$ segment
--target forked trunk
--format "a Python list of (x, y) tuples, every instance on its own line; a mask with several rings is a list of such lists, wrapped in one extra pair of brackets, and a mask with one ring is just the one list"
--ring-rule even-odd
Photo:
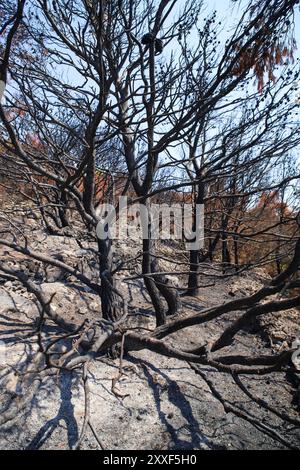
[(113, 321), (117, 321), (122, 315), (122, 311), (120, 307), (120, 300), (118, 296), (114, 290), (114, 280), (112, 274), (112, 244), (111, 240), (107, 239), (108, 240), (98, 240), (99, 262), (101, 285), (101, 297), (102, 315), (105, 320)]
[[(163, 302), (160, 296), (159, 290), (155, 283), (153, 279), (148, 276), (145, 276), (144, 279), (145, 284), (155, 310), (156, 318), (156, 322), (157, 326), (165, 324), (166, 320), (166, 314)], [(153, 258), (150, 253), (153, 253), (154, 241), (150, 239), (143, 239), (143, 248), (142, 271), (143, 274), (152, 274), (152, 264)]]

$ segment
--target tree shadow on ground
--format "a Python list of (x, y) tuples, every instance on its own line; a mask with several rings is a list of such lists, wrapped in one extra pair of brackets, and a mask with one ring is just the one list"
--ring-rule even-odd
[[(217, 445), (211, 442), (209, 438), (204, 435), (199, 426), (199, 423), (193, 413), (191, 405), (175, 380), (170, 379), (170, 377), (152, 364), (144, 360), (139, 362), (132, 356), (128, 355), (126, 358), (129, 362), (138, 363), (142, 367), (144, 374), (153, 393), (158, 415), (161, 422), (165, 427), (170, 436), (169, 450), (176, 449), (180, 450), (193, 449), (218, 449)], [(186, 421), (187, 425), (177, 428), (168, 417), (169, 413), (164, 412), (161, 407), (160, 386), (154, 380), (150, 370), (159, 375), (166, 381), (169, 402), (176, 407)], [(185, 433), (186, 439), (182, 439), (179, 435)]]
[(26, 448), (26, 450), (36, 450), (42, 447), (44, 443), (48, 440), (59, 425), (61, 421), (64, 421), (67, 429), (68, 444), (70, 449), (75, 445), (78, 439), (78, 428), (74, 413), (74, 406), (72, 403), (72, 372), (66, 372), (60, 375), (59, 389), (60, 391), (60, 406), (56, 416), (44, 424)]

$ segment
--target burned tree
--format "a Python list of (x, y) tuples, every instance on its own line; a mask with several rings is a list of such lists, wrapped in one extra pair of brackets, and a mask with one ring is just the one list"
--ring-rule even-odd
[[(71, 255), (45, 252), (44, 240), (37, 242), (27, 226), (18, 217), (18, 206), (2, 210), (0, 248), (18, 255), (18, 265), (4, 257), (0, 262), (1, 277), (19, 282), (36, 303), (38, 313), (34, 330), (38, 350), (31, 364), (17, 378), (27, 392), (1, 414), (0, 424), (8, 422), (31, 400), (41, 381), (50, 376), (81, 369), (86, 402), (82, 433), (73, 447), (80, 447), (88, 426), (93, 430), (89, 414), (88, 367), (98, 358), (105, 360), (112, 350), (120, 355), (119, 371), (112, 381), (112, 393), (123, 399), (115, 387), (123, 373), (123, 358), (127, 353), (145, 350), (187, 362), (207, 378), (200, 365), (229, 374), (239, 381), (239, 376), (263, 375), (278, 371), (293, 372), (295, 347), (289, 343), (284, 351), (262, 354), (237, 350), (235, 340), (261, 316), (299, 307), (299, 265), (300, 261), (299, 222), (295, 207), (287, 210), (286, 196), (299, 179), (298, 171), (277, 171), (295, 159), (293, 153), (299, 146), (299, 122), (294, 117), (299, 104), (289, 98), (299, 74), (298, 66), (287, 60), (275, 84), (272, 73), (278, 57), (270, 45), (280, 34), (285, 41), (287, 21), (292, 21), (296, 1), (249, 2), (247, 11), (239, 14), (236, 28), (225, 44), (219, 44), (220, 27), (217, 12), (212, 12), (203, 19), (203, 2), (187, 1), (181, 11), (172, 0), (151, 1), (141, 5), (137, 0), (105, 1), (19, 0), (15, 10), (6, 20), (1, 47), (1, 77), (9, 77), (4, 100), (0, 106), (1, 173), (6, 184), (14, 184), (44, 235), (61, 237), (63, 245), (69, 237), (92, 262), (87, 268)], [(169, 272), (161, 267), (166, 258), (152, 232), (151, 204), (158, 198), (205, 205), (207, 246), (187, 252), (183, 239), (170, 251), (166, 261), (181, 268)], [(240, 273), (251, 264), (269, 262), (274, 249), (276, 260), (284, 259), (275, 275), (253, 293), (204, 307), (198, 295), (205, 279), (214, 287), (215, 280)], [(110, 220), (101, 203), (107, 203), (118, 213), (117, 195), (130, 196), (129, 204), (141, 203), (148, 210), (146, 224), (140, 231), (138, 248), (129, 259), (118, 254), (118, 243), (113, 236), (100, 237), (98, 233), (109, 234)], [(32, 260), (44, 268), (50, 266), (65, 273), (69, 289), (77, 290), (88, 306), (93, 294), (101, 299), (101, 308), (96, 304), (96, 315), (70, 318), (54, 306), (55, 292), (47, 295), (43, 281), (29, 264)], [(241, 261), (241, 252), (249, 241), (262, 242), (259, 235), (274, 236), (273, 229), (286, 224), (293, 232), (278, 238), (258, 259)], [(263, 197), (283, 191), (278, 221), (259, 228), (255, 223), (261, 213)], [(123, 287), (133, 280), (141, 280), (146, 287), (147, 313), (138, 305), (131, 305)], [(193, 342), (175, 333), (221, 321), (225, 320), (213, 336), (203, 333)], [(21, 27), (26, 33), (26, 47), (21, 51), (14, 49)], [(180, 292), (192, 296), (193, 313), (180, 312), (189, 305), (180, 299)], [(155, 323), (141, 324), (140, 318), (154, 313)], [(222, 401), (209, 378), (206, 383)], [(281, 55), (291, 60), (291, 51)], [(215, 254), (219, 263), (210, 262)], [(116, 191), (117, 179), (123, 181)], [(257, 425), (258, 420), (244, 416)], [(178, 277), (178, 285), (169, 280)], [(197, 225), (193, 212), (193, 229)]]

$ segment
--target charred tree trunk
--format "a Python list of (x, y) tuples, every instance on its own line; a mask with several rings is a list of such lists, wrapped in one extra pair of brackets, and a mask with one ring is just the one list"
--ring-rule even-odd
[(188, 289), (186, 293), (187, 295), (192, 296), (197, 296), (199, 293), (198, 279), (199, 275), (199, 251), (197, 250), (191, 250), (189, 259), (190, 265), (190, 271), (188, 281)]
[(112, 274), (112, 269), (113, 265), (112, 261), (112, 243), (110, 239), (102, 240), (98, 239), (99, 262), (99, 266), (101, 283), (101, 297), (102, 315), (105, 320), (113, 321), (117, 321), (120, 317), (122, 313), (118, 296), (114, 290), (114, 280)]
[(221, 237), (221, 235), (218, 231), (218, 233), (212, 242), (211, 238), (209, 242), (208, 256), (209, 260), (213, 263), (215, 250)]
[(228, 247), (228, 237), (226, 232), (223, 232), (222, 235), (222, 263), (224, 268), (228, 267), (229, 264), (230, 266), (231, 260), (230, 253)]
[(238, 240), (238, 236), (236, 235), (234, 235), (234, 256), (235, 266), (235, 270), (238, 271), (239, 267), (239, 253)]
[[(160, 293), (164, 298), (168, 306), (167, 315), (175, 315), (181, 308), (181, 300), (177, 290), (169, 284), (169, 282), (165, 275), (158, 275), (154, 278), (157, 288)], [(157, 260), (154, 258), (151, 264), (151, 269), (153, 273), (159, 271)]]
[[(145, 284), (155, 310), (157, 327), (158, 326), (165, 324), (167, 315), (173, 315), (177, 312), (181, 305), (178, 293), (174, 287), (168, 285), (168, 281), (164, 275), (155, 275), (156, 272), (159, 272), (159, 268), (157, 260), (155, 257), (155, 253), (156, 245), (155, 240), (151, 238), (151, 207), (149, 201), (146, 204), (147, 209), (148, 225), (146, 230), (143, 234), (143, 248), (142, 271), (145, 275), (144, 280)], [(166, 310), (164, 300), (169, 308)], [(154, 276), (149, 276), (149, 274), (154, 274)]]
[(62, 191), (60, 198), (58, 211), (61, 224), (61, 226), (62, 228), (70, 226), (69, 225), (69, 221), (67, 217), (66, 211), (67, 207), (67, 196), (65, 191)]
[(231, 263), (231, 259), (230, 254), (228, 247), (228, 236), (227, 232), (228, 226), (228, 221), (229, 217), (227, 213), (226, 216), (222, 218), (221, 229), (221, 257), (222, 262), (223, 274), (225, 273), (227, 267), (228, 268), (229, 267)]
[[(190, 265), (189, 270), (190, 268), (190, 273), (188, 279), (188, 289), (185, 295), (193, 296), (197, 296), (199, 293), (199, 273), (200, 263), (203, 262), (203, 255), (201, 250), (191, 250), (189, 258)], [(193, 232), (195, 233), (197, 227), (197, 222), (196, 218), (197, 214), (196, 209), (197, 205), (204, 204), (204, 196), (205, 186), (203, 182), (198, 183), (198, 189), (197, 194), (195, 198), (193, 210), (193, 222), (192, 224), (193, 228)]]
[[(156, 316), (156, 322), (158, 326), (165, 324), (166, 320), (166, 314), (164, 305), (160, 296), (159, 290), (154, 280), (148, 276), (144, 276), (144, 282), (154, 307)], [(154, 248), (154, 241), (150, 239), (143, 239), (143, 250), (142, 269), (142, 273), (147, 275), (153, 273), (152, 269), (153, 267), (153, 256), (151, 256), (152, 251)]]
[(281, 245), (277, 244), (276, 253), (276, 268), (278, 276), (280, 273), (281, 275), (282, 270), (280, 256), (280, 246)]

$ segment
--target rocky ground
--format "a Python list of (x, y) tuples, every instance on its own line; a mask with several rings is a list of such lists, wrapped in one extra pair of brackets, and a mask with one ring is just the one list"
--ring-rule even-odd
[[(123, 374), (118, 384), (117, 393), (112, 391), (112, 382), (119, 372), (119, 359), (100, 357), (88, 366), (88, 379), (91, 399), (90, 410), (93, 430), (89, 428), (81, 445), (82, 449), (171, 449), (275, 449), (300, 448), (299, 385), (296, 374), (292, 378), (283, 373), (274, 373), (267, 376), (241, 376), (239, 385), (229, 374), (222, 374), (211, 368), (203, 367), (198, 370), (185, 362), (165, 357), (144, 350), (124, 355)], [(45, 378), (28, 406), (0, 428), (0, 449), (68, 449), (74, 446), (81, 431), (84, 414), (84, 391), (81, 373), (76, 371)], [(39, 314), (33, 298), (17, 281), (0, 277), (0, 348), (1, 362), (11, 366), (1, 370), (0, 406), (3, 411), (22, 398), (25, 391), (18, 388), (17, 371), (23, 370), (24, 366), (37, 352), (37, 321)], [(42, 267), (40, 263), (29, 260), (7, 248), (0, 247), (0, 256), (13, 266), (27, 269), (50, 298), (54, 293), (53, 304), (59, 314), (79, 325), (84, 318), (97, 319), (101, 306), (97, 297), (74, 279), (54, 267)], [(251, 354), (268, 353), (284, 349), (300, 336), (300, 311), (292, 310), (272, 316), (265, 316), (247, 331), (242, 332), (235, 340), (235, 352)], [(214, 287), (204, 287), (198, 299), (184, 298), (181, 315), (188, 315), (208, 306), (214, 305), (255, 292), (267, 279), (263, 272), (258, 271), (216, 280)], [(29, 222), (27, 226), (35, 249), (55, 256), (82, 270), (92, 277), (96, 272), (95, 256), (89, 252), (89, 242), (83, 242), (80, 247), (73, 236), (48, 236)], [(153, 312), (146, 292), (140, 279), (121, 283), (128, 301), (133, 322), (145, 328), (154, 327)], [(231, 313), (221, 319), (174, 334), (168, 340), (184, 347), (200, 344), (202, 340), (215, 337), (234, 317)], [(134, 245), (118, 243), (117, 254), (124, 260), (137, 253)], [(56, 326), (50, 322), (43, 336), (55, 333)], [(163, 263), (164, 270), (176, 270), (176, 266)], [(130, 275), (134, 271), (124, 271), (119, 274), (120, 279)], [(172, 248), (165, 246), (164, 255), (172, 255)]]

